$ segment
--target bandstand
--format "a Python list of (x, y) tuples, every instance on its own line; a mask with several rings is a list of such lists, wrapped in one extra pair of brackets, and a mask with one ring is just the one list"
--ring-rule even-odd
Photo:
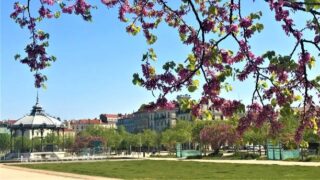
[[(48, 152), (48, 151), (52, 152), (61, 150), (64, 151), (64, 133), (65, 127), (59, 119), (52, 117), (45, 113), (43, 109), (39, 104), (39, 100), (37, 95), (36, 103), (33, 107), (30, 114), (18, 119), (15, 123), (8, 127), (10, 131), (11, 142), (10, 147), (12, 154), (21, 153), (26, 154), (30, 157), (33, 154), (37, 154), (41, 157), (44, 157)], [(51, 147), (49, 151), (48, 148), (44, 149), (43, 142), (45, 137), (51, 135), (57, 135), (59, 142), (62, 135), (62, 147), (60, 150), (59, 145), (57, 150), (54, 149), (54, 143), (52, 137)], [(34, 149), (34, 138), (40, 138), (40, 149)], [(19, 149), (15, 148), (14, 143), (17, 137), (21, 137), (21, 144)], [(24, 143), (25, 139), (31, 140), (31, 148), (26, 148)]]

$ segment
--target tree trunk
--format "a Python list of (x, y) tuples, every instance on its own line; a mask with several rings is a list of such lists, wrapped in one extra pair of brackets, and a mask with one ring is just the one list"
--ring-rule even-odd
[(219, 149), (221, 148), (215, 148), (213, 154), (215, 156), (217, 156), (219, 153)]
[(320, 141), (318, 147), (317, 152), (318, 157), (320, 154)]
[(259, 156), (261, 156), (262, 155), (261, 150), (261, 145), (259, 145)]
[(207, 156), (207, 145), (204, 145), (204, 156)]

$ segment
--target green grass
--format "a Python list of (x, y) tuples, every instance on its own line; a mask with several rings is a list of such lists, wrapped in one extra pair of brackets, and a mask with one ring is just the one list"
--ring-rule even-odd
[(161, 160), (157, 161), (153, 160), (133, 160), (129, 161), (109, 161), (93, 162), (71, 163), (43, 164), (19, 165), (23, 167), (48, 170), (81, 174), (119, 178), (126, 179), (203, 179), (261, 179), (318, 179), (320, 168), (316, 167), (289, 166), (269, 165), (256, 165), (234, 164), (213, 163), (180, 161), (165, 161)]

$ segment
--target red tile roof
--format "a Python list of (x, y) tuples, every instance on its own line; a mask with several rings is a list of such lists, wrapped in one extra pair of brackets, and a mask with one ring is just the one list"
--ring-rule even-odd
[(112, 121), (110, 121), (106, 123), (101, 122), (103, 123), (100, 124), (107, 125), (112, 124), (116, 124), (116, 122)]
[(102, 122), (100, 120), (96, 119), (83, 119), (79, 120), (73, 120), (72, 119), (71, 124), (101, 124)]
[(117, 114), (101, 114), (104, 116), (108, 118), (119, 118), (119, 115)]
[(13, 124), (18, 120), (2, 120), (4, 121), (0, 121), (0, 124)]

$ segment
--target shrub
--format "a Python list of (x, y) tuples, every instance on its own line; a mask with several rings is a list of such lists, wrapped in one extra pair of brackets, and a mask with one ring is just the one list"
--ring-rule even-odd
[(197, 155), (195, 156), (189, 156), (185, 158), (187, 159), (202, 159), (202, 156), (201, 155)]
[(260, 157), (258, 154), (254, 154), (248, 153), (239, 152), (235, 154), (235, 157), (237, 157), (241, 159), (256, 159)]
[(218, 154), (214, 153), (211, 153), (206, 156), (210, 157), (222, 157), (223, 155), (224, 154), (220, 152)]
[(153, 154), (151, 155), (150, 156), (150, 157), (157, 158), (176, 158), (176, 156), (174, 155), (161, 155), (157, 154)]

